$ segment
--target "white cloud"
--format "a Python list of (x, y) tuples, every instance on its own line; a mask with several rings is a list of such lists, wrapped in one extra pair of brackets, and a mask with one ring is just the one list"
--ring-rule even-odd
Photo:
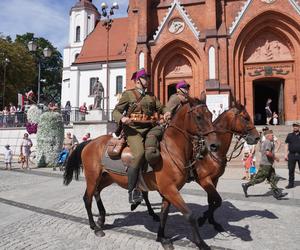
[[(68, 44), (69, 16), (69, 12), (72, 6), (74, 6), (77, 0), (0, 0), (0, 31), (5, 35), (9, 35), (14, 39), (16, 34), (23, 34), (27, 32), (33, 33), (38, 37), (43, 37), (47, 39), (56, 47), (61, 51)], [(120, 10), (116, 11), (116, 17), (126, 15), (128, 0), (119, 0)], [(100, 11), (101, 0), (92, 1)], [(110, 6), (113, 1), (107, 1)]]
[(0, 7), (1, 11), (0, 16), (0, 31), (5, 35), (9, 35), (14, 38), (16, 34), (23, 34), (27, 32), (35, 33), (35, 36), (39, 37), (43, 37), (47, 39), (56, 47), (60, 49), (67, 43), (68, 25), (68, 13), (64, 13), (63, 9), (58, 8), (58, 6), (50, 3), (52, 1), (42, 0), (1, 0)]

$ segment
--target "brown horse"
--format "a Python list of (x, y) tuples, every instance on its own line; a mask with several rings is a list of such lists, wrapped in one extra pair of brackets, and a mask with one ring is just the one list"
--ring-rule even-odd
[(234, 107), (222, 113), (213, 123), (217, 137), (217, 142), (213, 142), (218, 145), (218, 149), (215, 153), (211, 152), (213, 160), (206, 158), (197, 162), (202, 167), (196, 167), (197, 171), (196, 180), (199, 185), (207, 192), (209, 208), (198, 220), (198, 223), (201, 227), (208, 218), (209, 223), (214, 225), (214, 228), (218, 231), (224, 231), (223, 227), (214, 220), (214, 211), (223, 204), (221, 197), (217, 191), (216, 188), (219, 178), (224, 173), (227, 162), (227, 154), (232, 141), (233, 134), (240, 136), (239, 139), (244, 138), (249, 145), (256, 144), (259, 140), (259, 134), (245, 109), (241, 104), (237, 103)]
[[(198, 142), (205, 136), (210, 137), (214, 137), (211, 119), (211, 114), (202, 100), (202, 102), (191, 99), (180, 108), (170, 123), (169, 127), (165, 131), (160, 145), (162, 159), (155, 167), (155, 171), (143, 174), (144, 180), (149, 190), (157, 190), (163, 198), (160, 226), (158, 231), (157, 240), (167, 247), (171, 244), (165, 237), (164, 230), (170, 204), (177, 208), (184, 216), (190, 224), (192, 228), (195, 244), (201, 249), (210, 249), (201, 238), (198, 228), (197, 222), (191, 211), (186, 204), (179, 192), (186, 182), (189, 170), (186, 167), (190, 162), (196, 159), (195, 153), (198, 146)], [(74, 171), (77, 180), (80, 169), (81, 159), (86, 180), (87, 187), (84, 197), (83, 197), (89, 220), (90, 226), (98, 236), (103, 236), (104, 234), (101, 228), (105, 220), (105, 210), (100, 197), (99, 192), (105, 187), (109, 185), (113, 182), (126, 189), (127, 187), (127, 176), (119, 175), (108, 170), (104, 173), (105, 167), (101, 162), (106, 150), (106, 145), (111, 136), (107, 135), (98, 138), (87, 144), (80, 144), (70, 156), (66, 168), (64, 176), (64, 184), (68, 185), (72, 180)], [(100, 215), (99, 226), (94, 221), (91, 209), (92, 199), (95, 196)]]

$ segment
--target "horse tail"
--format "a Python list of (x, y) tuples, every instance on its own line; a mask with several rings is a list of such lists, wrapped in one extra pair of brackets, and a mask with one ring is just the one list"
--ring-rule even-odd
[(65, 169), (64, 176), (64, 182), (63, 180), (64, 185), (66, 185), (70, 184), (73, 178), (73, 172), (75, 175), (75, 179), (78, 180), (79, 178), (80, 171), (80, 167), (82, 163), (81, 155), (82, 151), (84, 148), (91, 140), (80, 143), (79, 145), (76, 146), (76, 147), (72, 152), (68, 158)]

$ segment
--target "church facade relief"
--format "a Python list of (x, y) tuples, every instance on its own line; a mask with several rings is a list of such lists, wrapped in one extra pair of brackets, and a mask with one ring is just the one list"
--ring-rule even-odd
[[(294, 62), (294, 54), (293, 49), (288, 39), (284, 39), (272, 32), (267, 32), (265, 29), (264, 32), (260, 32), (260, 34), (249, 41), (246, 46), (243, 58), (244, 70), (244, 94), (247, 104), (251, 103), (251, 107), (248, 107), (253, 115), (253, 117), (258, 117), (258, 115), (263, 117), (261, 121), (257, 120), (258, 124), (263, 124), (265, 119), (264, 116), (264, 98), (272, 97), (274, 103), (272, 109), (278, 113), (281, 122), (284, 122), (286, 118), (285, 104), (286, 94), (285, 92), (286, 88), (295, 88), (291, 83), (295, 81)], [(263, 91), (264, 95), (260, 96)]]
[(264, 34), (258, 37), (246, 47), (245, 56), (245, 63), (259, 63), (263, 62), (284, 61), (288, 61), (293, 60), (293, 57), (287, 43), (278, 37), (271, 33), (266, 35)]

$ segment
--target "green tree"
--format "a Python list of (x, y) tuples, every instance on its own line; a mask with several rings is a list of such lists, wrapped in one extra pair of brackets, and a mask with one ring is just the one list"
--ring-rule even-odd
[[(0, 39), (0, 78), (1, 86), (0, 95), (2, 99), (3, 88), (4, 80), (4, 71), (6, 71), (5, 84), (5, 105), (8, 105), (10, 101), (15, 104), (17, 103), (17, 93), (24, 93), (24, 90), (32, 89), (33, 80), (36, 76), (35, 62), (30, 54), (29, 54), (27, 49), (22, 45), (14, 42), (8, 37), (3, 37), (3, 35)], [(5, 58), (9, 59), (9, 62), (5, 65)]]
[[(21, 35), (17, 35), (15, 42), (21, 44), (26, 48), (28, 43), (29, 42), (34, 40), (38, 46), (37, 52), (31, 54), (37, 64), (40, 59), (41, 67), (41, 79), (44, 79), (46, 81), (41, 81), (41, 94), (40, 98), (41, 102), (46, 102), (52, 101), (59, 102), (60, 100), (61, 87), (62, 75), (62, 56), (60, 52), (47, 40), (43, 38), (39, 37), (35, 38), (33, 33), (28, 33)], [(43, 54), (43, 48), (48, 48), (52, 50), (52, 54), (49, 58), (45, 58)], [(37, 93), (37, 74), (36, 76), (34, 92)], [(36, 70), (37, 72), (37, 65)]]

